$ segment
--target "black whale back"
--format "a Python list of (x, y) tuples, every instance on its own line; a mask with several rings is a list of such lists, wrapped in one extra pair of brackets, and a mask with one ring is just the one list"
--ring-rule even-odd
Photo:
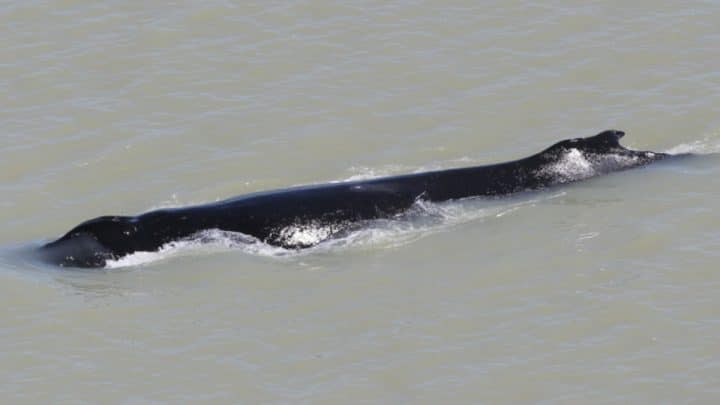
[[(211, 229), (238, 232), (252, 236), (267, 243), (288, 248), (302, 248), (310, 245), (287, 238), (285, 230), (294, 226), (328, 226), (338, 232), (362, 221), (381, 218), (390, 218), (407, 210), (419, 199), (437, 202), (479, 196), (500, 196), (574, 181), (600, 174), (644, 165), (667, 156), (659, 153), (628, 150), (620, 145), (619, 140), (625, 134), (621, 131), (609, 130), (590, 137), (570, 139), (559, 142), (539, 153), (522, 159), (491, 165), (452, 169), (349, 182), (316, 185), (250, 194), (214, 203), (180, 208), (151, 211), (134, 217), (120, 216), (104, 216), (82, 223), (59, 239), (40, 248), (47, 260), (56, 264), (81, 267), (101, 267), (110, 259), (115, 259), (135, 251), (154, 251), (169, 242)], [(577, 151), (586, 163), (597, 168), (577, 178), (559, 176), (549, 169), (569, 156), (572, 151)]]

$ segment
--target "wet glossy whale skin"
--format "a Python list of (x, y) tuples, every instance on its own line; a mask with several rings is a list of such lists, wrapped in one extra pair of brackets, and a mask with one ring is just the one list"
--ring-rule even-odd
[[(368, 180), (310, 186), (263, 192), (203, 205), (153, 211), (136, 216), (103, 216), (82, 223), (57, 240), (40, 248), (40, 256), (48, 262), (65, 267), (103, 267), (106, 262), (139, 251), (155, 251), (165, 244), (211, 229), (243, 233), (273, 245), (296, 249), (312, 246), (284, 238), (283, 229), (290, 226), (331, 226), (338, 232), (360, 221), (391, 217), (407, 210), (419, 199), (437, 202), (473, 197), (510, 195), (522, 191), (535, 190), (611, 172), (642, 166), (668, 156), (662, 153), (629, 150), (620, 145), (619, 140), (625, 133), (617, 130), (606, 130), (594, 136), (561, 141), (538, 153), (523, 159), (498, 164), (427, 172)], [(579, 154), (584, 164), (582, 172), (567, 171), (561, 164), (572, 153)]]

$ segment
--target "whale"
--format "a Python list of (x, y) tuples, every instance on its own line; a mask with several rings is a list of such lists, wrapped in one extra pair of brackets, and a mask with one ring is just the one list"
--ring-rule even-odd
[[(398, 217), (420, 201), (440, 202), (470, 198), (497, 198), (522, 192), (546, 189), (609, 173), (640, 167), (674, 156), (666, 153), (626, 149), (619, 141), (626, 133), (618, 130), (607, 130), (593, 136), (563, 140), (531, 156), (506, 162), (479, 166), (455, 168), (364, 180), (302, 186), (254, 193), (202, 205), (154, 210), (134, 216), (109, 215), (91, 219), (78, 225), (57, 239), (37, 248), (44, 262), (63, 267), (96, 268), (104, 267), (108, 262), (136, 252), (154, 252), (169, 243), (192, 237), (204, 231), (215, 230), (241, 233), (271, 245), (289, 249), (303, 249), (339, 235), (364, 221)], [(296, 240), (288, 235), (287, 229), (298, 226), (323, 227), (330, 230), (324, 238), (313, 243)]]

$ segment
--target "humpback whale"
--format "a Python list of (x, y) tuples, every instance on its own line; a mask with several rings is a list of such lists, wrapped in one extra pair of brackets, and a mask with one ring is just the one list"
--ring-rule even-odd
[(214, 229), (245, 234), (271, 245), (292, 249), (307, 248), (311, 245), (288, 238), (286, 228), (294, 226), (325, 226), (333, 230), (327, 237), (332, 237), (362, 221), (394, 217), (407, 211), (419, 200), (438, 202), (475, 197), (497, 197), (564, 184), (603, 174), (642, 166), (672, 156), (664, 153), (630, 150), (619, 144), (624, 131), (608, 130), (594, 136), (563, 140), (536, 154), (522, 159), (490, 165), (449, 169), (365, 180), (296, 187), (244, 195), (208, 204), (150, 211), (136, 216), (103, 216), (83, 222), (58, 239), (39, 248), (41, 256), (46, 262), (65, 267), (103, 267), (107, 262), (135, 252), (156, 251), (167, 243), (191, 237), (201, 232)]

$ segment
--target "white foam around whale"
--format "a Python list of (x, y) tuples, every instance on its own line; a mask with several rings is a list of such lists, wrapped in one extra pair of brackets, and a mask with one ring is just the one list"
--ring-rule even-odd
[(708, 138), (703, 140), (698, 140), (693, 142), (680, 144), (669, 149), (665, 152), (672, 154), (683, 154), (687, 153), (702, 154), (709, 154), (720, 153), (720, 142), (714, 141), (716, 142), (710, 141)]
[(680, 144), (666, 150), (666, 153), (673, 154), (683, 154), (687, 153), (700, 154), (715, 154), (720, 153), (720, 134), (720, 128), (707, 133), (700, 139), (686, 143)]
[[(638, 163), (638, 158), (634, 156), (615, 154), (585, 154), (577, 149), (570, 149), (555, 163), (545, 166), (538, 171), (538, 174), (550, 176), (560, 183), (565, 183), (582, 180), (601, 174), (619, 170), (633, 166)], [(646, 152), (650, 155), (653, 152)]]

